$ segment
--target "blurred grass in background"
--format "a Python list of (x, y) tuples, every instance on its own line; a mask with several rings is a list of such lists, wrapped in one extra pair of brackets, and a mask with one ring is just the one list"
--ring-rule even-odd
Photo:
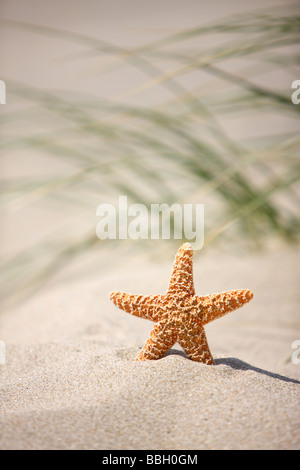
[[(119, 195), (127, 195), (130, 203), (138, 202), (150, 207), (150, 203), (205, 203), (205, 246), (243, 250), (267, 247), (271, 239), (290, 244), (299, 242), (300, 215), (299, 210), (300, 150), (299, 119), (300, 106), (291, 103), (291, 82), (300, 78), (299, 59), (300, 19), (299, 8), (296, 4), (290, 11), (256, 12), (232, 17), (219, 22), (179, 32), (139, 47), (128, 49), (82, 34), (39, 25), (3, 20), (1, 26), (34, 32), (38, 42), (46, 36), (78, 44), (78, 53), (59, 58), (63, 63), (84, 60), (87, 68), (95, 58), (103, 59), (97, 71), (100, 75), (113, 71), (122, 77), (122, 68), (129, 65), (146, 78), (111, 100), (89, 93), (77, 93), (65, 90), (40, 89), (2, 76), (18, 108), (1, 113), (1, 154), (6, 157), (13, 153), (20, 166), (25, 165), (24, 152), (34, 161), (42, 156), (65, 163), (63, 171), (19, 176), (2, 179), (2, 213), (18, 217), (18, 212), (37, 205), (42, 212), (50, 206), (65, 216), (64, 230), (55, 230), (21, 249), (11, 249), (1, 257), (1, 296), (6, 300), (17, 291), (24, 295), (33, 292), (59, 270), (79, 257), (94, 254), (95, 265), (99, 267), (99, 251), (113, 249), (120, 243), (126, 250), (135, 249), (137, 241), (99, 241), (96, 236), (96, 209), (99, 203), (110, 202), (117, 204)], [(136, 96), (163, 88), (169, 98), (153, 100), (152, 104), (137, 104)], [(166, 246), (165, 242), (142, 241), (142, 246), (156, 253)], [(281, 88), (275, 79), (281, 70), (290, 77), (289, 88)], [(250, 132), (245, 136), (231, 130), (239, 120), (245, 121)], [(171, 239), (172, 251), (176, 250), (179, 242)], [(273, 118), (280, 124), (272, 131)]]

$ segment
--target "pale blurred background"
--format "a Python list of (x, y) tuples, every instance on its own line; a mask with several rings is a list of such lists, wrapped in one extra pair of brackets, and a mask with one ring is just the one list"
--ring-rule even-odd
[[(1, 181), (2, 185), (1, 232), (2, 297), (5, 311), (28, 300), (41, 291), (48, 294), (52, 289), (83, 280), (101, 283), (104, 297), (109, 288), (135, 290), (137, 277), (146, 292), (165, 290), (167, 280), (158, 282), (162, 262), (164, 276), (168, 276), (173, 257), (180, 243), (176, 240), (165, 241), (99, 240), (96, 236), (96, 209), (99, 204), (109, 202), (117, 205), (119, 195), (127, 195), (130, 203), (201, 203), (205, 203), (205, 245), (202, 252), (210, 276), (206, 277), (201, 260), (198, 267), (197, 290), (202, 286), (210, 291), (216, 278), (215, 290), (233, 288), (271, 285), (266, 303), (284, 282), (274, 270), (278, 267), (291, 291), (289, 297), (293, 312), (292, 328), (296, 330), (299, 274), (297, 266), (300, 218), (299, 106), (291, 103), (291, 83), (299, 78), (300, 3), (269, 0), (240, 1), (114, 0), (65, 0), (46, 2), (30, 0), (2, 0), (0, 8), (1, 20), (0, 45), (1, 79), (7, 83), (7, 105), (1, 105)], [(235, 284), (240, 278), (243, 285), (230, 285)]]

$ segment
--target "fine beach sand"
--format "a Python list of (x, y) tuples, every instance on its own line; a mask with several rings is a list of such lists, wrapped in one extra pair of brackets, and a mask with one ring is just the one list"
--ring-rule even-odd
[(198, 253), (194, 262), (195, 289), (198, 295), (232, 289), (247, 288), (254, 290), (254, 299), (244, 307), (208, 325), (205, 329), (216, 366), (208, 366), (189, 360), (177, 345), (160, 361), (134, 362), (135, 357), (146, 340), (152, 324), (148, 321), (133, 317), (117, 309), (108, 299), (110, 290), (121, 290), (137, 293), (163, 293), (166, 289), (173, 260), (157, 264), (138, 256), (129, 263), (115, 259), (107, 271), (102, 267), (96, 279), (49, 288), (13, 311), (4, 311), (1, 317), (1, 338), (6, 344), (6, 364), (1, 366), (1, 449), (299, 449), (300, 445), (300, 365), (291, 363), (292, 343), (299, 338), (299, 251), (286, 248), (275, 253), (240, 256)]
[[(215, 132), (221, 136), (224, 128), (225, 160), (229, 172), (213, 162), (207, 168), (213, 177), (196, 183), (208, 198), (204, 202), (212, 221), (215, 213), (215, 188), (237, 172), (246, 171), (255, 178), (254, 189), (269, 181), (265, 195), (277, 204), (276, 181), (280, 190), (290, 189), (284, 175), (292, 176), (296, 147), (293, 132), (298, 132), (298, 123), (289, 111), (282, 113), (277, 101), (272, 105), (272, 95), (290, 96), (295, 71), (293, 46), (284, 39), (279, 58), (264, 46), (267, 56), (255, 55), (256, 43), (250, 34), (254, 9), (265, 7), (274, 17), (266, 32), (266, 44), (278, 48), (281, 35), (272, 39), (272, 27), (282, 27), (275, 14), (279, 4), (290, 4), (285, 0), (220, 1), (108, 2), (72, 2), (63, 0), (48, 2), (1, 0), (1, 17), (53, 28), (59, 33), (53, 36), (8, 26), (1, 28), (2, 79), (7, 81), (8, 130), (3, 129), (3, 155), (1, 161), (1, 178), (9, 190), (3, 201), (1, 241), (0, 252), (7, 258), (21, 252), (29, 260), (34, 246), (39, 267), (49, 257), (61, 234), (62, 247), (68, 242), (66, 253), (72, 253), (73, 241), (94, 230), (96, 208), (114, 189), (118, 180), (123, 194), (123, 177), (137, 176), (142, 195), (148, 191), (141, 174), (139, 145), (145, 145), (145, 162), (150, 161), (152, 154), (149, 141), (153, 140), (154, 152), (166, 151), (166, 159), (155, 158), (149, 188), (157, 170), (159, 177), (152, 188), (163, 184), (176, 194), (176, 202), (194, 202), (183, 189), (189, 184), (179, 166), (167, 173), (173, 154), (165, 144), (173, 137), (164, 122), (157, 137), (152, 130), (162, 110), (174, 107), (176, 124), (194, 95), (199, 103), (197, 121), (191, 113), (190, 124), (209, 147)], [(176, 249), (165, 252), (161, 260), (153, 259), (141, 250), (119, 256), (113, 240), (109, 240), (105, 254), (100, 251), (97, 272), (89, 273), (84, 260), (85, 275), (80, 279), (67, 267), (32, 297), (16, 306), (3, 306), (0, 313), (0, 345), (5, 344), (5, 364), (0, 364), (0, 449), (124, 449), (300, 449), (300, 364), (292, 363), (293, 343), (300, 338), (300, 297), (299, 248), (281, 247), (267, 253), (227, 253), (213, 247), (194, 254), (194, 283), (197, 296), (235, 289), (251, 289), (255, 296), (249, 304), (208, 325), (205, 329), (215, 365), (209, 366), (189, 360), (177, 344), (159, 361), (134, 362), (148, 337), (153, 323), (132, 316), (116, 308), (109, 299), (109, 293), (116, 290), (138, 294), (162, 294), (166, 291)], [(136, 52), (182, 31), (223, 22), (232, 15), (249, 12), (251, 23), (231, 39), (221, 26), (225, 55), (217, 33), (199, 36), (199, 43), (188, 43), (181, 49), (171, 45), (171, 61), (163, 55), (169, 50), (162, 48), (159, 55), (134, 56)], [(207, 49), (212, 66), (216, 56), (216, 67), (188, 67), (188, 63), (174, 60), (185, 51), (201, 65), (200, 54)], [(134, 110), (158, 113), (153, 122), (143, 119), (132, 122), (118, 112), (119, 106)], [(81, 174), (89, 175), (93, 190), (88, 192), (83, 180), (73, 187), (67, 183)], [(186, 142), (177, 155), (200, 154), (192, 140)], [(25, 101), (27, 84), (45, 106), (45, 116), (35, 99)], [(268, 150), (282, 135), (288, 144), (275, 147), (274, 169)], [(252, 106), (252, 84), (267, 91)], [(247, 194), (245, 212), (254, 210), (259, 199), (254, 194), (252, 202)], [(123, 144), (123, 123), (134, 146)], [(235, 52), (234, 41), (240, 41), (247, 55)], [(233, 85), (240, 80), (246, 84), (235, 96)], [(12, 94), (18, 83), (25, 92), (24, 96)], [(263, 219), (256, 236), (269, 230)], [(67, 31), (82, 39), (78, 42), (69, 41)], [(139, 139), (135, 122), (140, 123), (144, 137)], [(6, 273), (4, 278), (19, 274), (17, 267)], [(251, 151), (241, 160), (241, 149), (248, 149), (248, 140)], [(169, 202), (157, 193), (153, 202)], [(247, 166), (256, 154), (258, 167)], [(222, 139), (211, 143), (217, 153)], [(112, 173), (106, 173), (106, 165), (115, 163)], [(51, 99), (52, 94), (62, 98), (61, 105)], [(95, 161), (100, 171), (90, 173)], [(20, 269), (20, 280), (26, 280), (26, 273)], [(73, 108), (75, 128), (69, 118)], [(223, 75), (234, 78), (227, 85)], [(137, 173), (132, 172), (137, 154)], [(229, 157), (234, 148), (238, 159)], [(79, 154), (90, 156), (84, 163)], [(103, 101), (103, 109), (92, 109)], [(24, 199), (19, 199), (24, 182)], [(63, 113), (53, 115), (55, 107)], [(80, 116), (78, 105), (85, 106)], [(176, 92), (179, 98), (177, 115)]]

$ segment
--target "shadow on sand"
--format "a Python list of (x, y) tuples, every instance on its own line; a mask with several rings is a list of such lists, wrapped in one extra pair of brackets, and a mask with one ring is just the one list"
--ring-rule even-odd
[[(295, 379), (280, 375), (251, 365), (239, 359), (232, 357), (227, 357), (223, 358), (215, 358), (215, 366), (222, 365), (226, 365), (236, 370), (245, 370), (243, 371), (251, 370), (256, 372), (270, 377), (276, 379), (286, 382), (297, 384), (300, 384), (300, 381)], [(190, 360), (183, 351), (176, 349), (172, 349), (167, 352), (165, 356), (172, 355), (179, 355), (189, 360)]]
[(300, 384), (300, 381), (265, 370), (251, 365), (243, 361), (233, 357), (229, 357), (227, 358), (219, 358), (215, 359), (215, 363), (216, 365), (223, 364), (227, 365), (234, 369), (241, 370), (251, 370), (261, 374), (266, 375), (272, 378), (287, 382), (298, 384)]

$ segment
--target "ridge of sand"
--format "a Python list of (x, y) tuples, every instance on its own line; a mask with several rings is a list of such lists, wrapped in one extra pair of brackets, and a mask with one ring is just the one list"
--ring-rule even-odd
[(288, 250), (262, 256), (229, 257), (195, 256), (194, 268), (195, 288), (198, 294), (247, 287), (254, 291), (254, 299), (244, 307), (208, 325), (206, 331), (210, 348), (216, 362), (216, 366), (208, 366), (188, 360), (177, 344), (164, 358), (158, 361), (134, 362), (135, 358), (148, 336), (152, 323), (119, 311), (109, 300), (108, 293), (115, 289), (138, 293), (162, 293), (170, 275), (170, 262), (149, 266), (138, 258), (134, 267), (128, 271), (128, 265), (116, 261), (110, 275), (102, 268), (94, 284), (88, 280), (75, 284), (62, 283), (54, 289), (47, 289), (13, 311), (6, 311), (1, 314), (1, 338), (6, 344), (6, 364), (0, 366), (1, 395), (0, 400), (1, 433), (0, 444), (1, 449), (263, 449), (300, 449), (300, 366), (291, 362), (292, 342), (299, 338), (299, 275), (298, 250)]
[(299, 447), (299, 381), (265, 371), (232, 357), (216, 357), (216, 366), (209, 366), (191, 361), (175, 347), (160, 361), (134, 362), (139, 347), (121, 348), (105, 346), (96, 341), (84, 341), (59, 344), (26, 345), (22, 348), (9, 346), (11, 362), (2, 369), (2, 378), (6, 383), (1, 392), (5, 398), (1, 404), (2, 449), (216, 449), (220, 448), (241, 449), (295, 449)]

